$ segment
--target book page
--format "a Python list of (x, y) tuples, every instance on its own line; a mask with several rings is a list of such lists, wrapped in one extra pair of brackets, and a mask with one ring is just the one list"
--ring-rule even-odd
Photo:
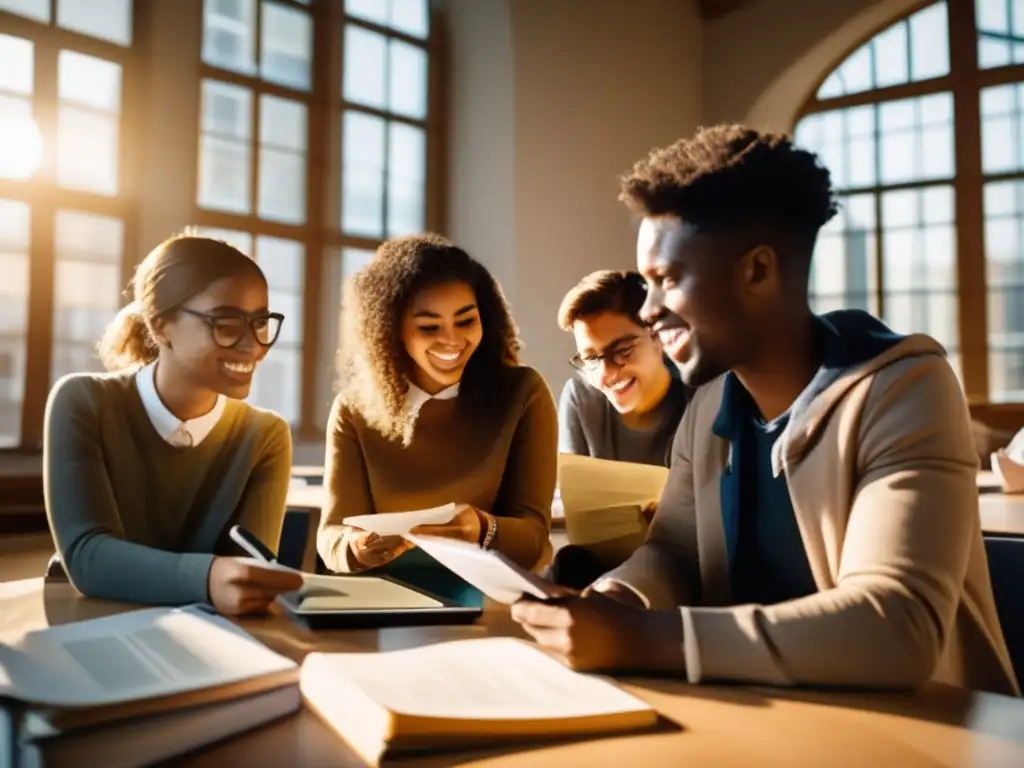
[(452, 503), (437, 507), (423, 510), (393, 513), (384, 513), (347, 517), (342, 522), (347, 525), (367, 531), (375, 532), (382, 536), (391, 535), (405, 535), (417, 526), (426, 525), (441, 525), (449, 522), (456, 516), (456, 505)]
[(332, 576), (307, 574), (300, 594), (299, 612), (325, 612), (372, 610), (405, 610), (438, 608), (444, 606), (440, 601), (396, 583), (372, 576)]
[(558, 593), (554, 585), (514, 563), (495, 551), (482, 549), (476, 545), (455, 540), (409, 535), (407, 539), (457, 575), (495, 601), (510, 605), (526, 594), (542, 600)]
[[(372, 654), (312, 653), (304, 661), (301, 680), (344, 678), (389, 711), (416, 716), (461, 719), (553, 719), (596, 716), (650, 710), (651, 706), (607, 681), (574, 672), (529, 643), (509, 638), (489, 638), (436, 644), (413, 649)], [(309, 692), (302, 682), (305, 695), (316, 689), (327, 691), (331, 687), (309, 685)]]
[(18, 646), (0, 648), (0, 679), (9, 678), (12, 697), (39, 706), (96, 706), (163, 696), (249, 679), (296, 668), (295, 662), (274, 652), (228, 620), (198, 606), (177, 609), (163, 608), (147, 609), (30, 632)]

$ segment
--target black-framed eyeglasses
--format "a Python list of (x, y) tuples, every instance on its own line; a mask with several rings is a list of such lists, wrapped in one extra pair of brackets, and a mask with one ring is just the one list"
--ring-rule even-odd
[(621, 367), (627, 363), (642, 340), (643, 336), (633, 336), (618, 342), (600, 353), (584, 356), (578, 353), (571, 358), (569, 362), (575, 368), (589, 372), (593, 372), (599, 369), (602, 364), (606, 359), (615, 368)]
[(181, 311), (200, 319), (210, 328), (212, 337), (216, 345), (222, 348), (232, 348), (241, 343), (250, 330), (258, 344), (264, 347), (270, 347), (277, 341), (285, 316), (280, 313), (261, 313), (250, 315), (213, 315), (182, 307)]

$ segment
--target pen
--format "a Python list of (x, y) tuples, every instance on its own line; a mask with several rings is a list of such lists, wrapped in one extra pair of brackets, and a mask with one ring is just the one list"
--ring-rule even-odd
[(276, 555), (262, 542), (254, 535), (239, 525), (235, 525), (230, 528), (229, 534), (230, 538), (249, 554), (261, 562), (276, 563)]

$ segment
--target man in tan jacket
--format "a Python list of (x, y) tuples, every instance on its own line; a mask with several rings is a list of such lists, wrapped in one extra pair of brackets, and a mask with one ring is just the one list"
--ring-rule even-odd
[(638, 265), (649, 286), (643, 316), (657, 331), (688, 385), (699, 387), (675, 438), (670, 476), (646, 542), (628, 561), (584, 592), (554, 604), (520, 601), (512, 613), (534, 638), (579, 669), (650, 669), (685, 674), (691, 682), (728, 680), (786, 685), (813, 684), (908, 688), (932, 681), (1009, 694), (1019, 693), (995, 609), (980, 529), (976, 480), (977, 463), (965, 399), (940, 345), (924, 335), (898, 336), (864, 311), (846, 310), (815, 317), (807, 302), (810, 261), (818, 231), (837, 211), (828, 173), (812, 154), (795, 148), (786, 137), (761, 134), (739, 126), (718, 126), (650, 154), (623, 180), (622, 199), (642, 217), (637, 244)]

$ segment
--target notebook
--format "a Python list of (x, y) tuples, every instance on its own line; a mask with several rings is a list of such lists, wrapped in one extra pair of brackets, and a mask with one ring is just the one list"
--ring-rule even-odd
[(655, 709), (606, 679), (574, 672), (531, 644), (509, 637), (457, 641), (385, 653), (309, 653), (302, 666), (300, 688), (306, 705), (371, 765), (378, 765), (383, 757), (405, 753), (512, 744), (653, 728), (659, 719)]
[(157, 764), (257, 728), (297, 712), (302, 707), (298, 685), (292, 684), (235, 699), (164, 713), (62, 732), (55, 729), (47, 722), (29, 713), (20, 735), (19, 754), (21, 768), (60, 768), (64, 766), (102, 766), (106, 768), (139, 768)]
[(0, 697), (12, 698), (32, 710), (34, 718), (59, 731), (224, 701), (297, 683), (298, 664), (266, 647), (242, 629), (203, 605), (181, 608), (151, 608), (29, 632), (17, 646), (0, 646)]

